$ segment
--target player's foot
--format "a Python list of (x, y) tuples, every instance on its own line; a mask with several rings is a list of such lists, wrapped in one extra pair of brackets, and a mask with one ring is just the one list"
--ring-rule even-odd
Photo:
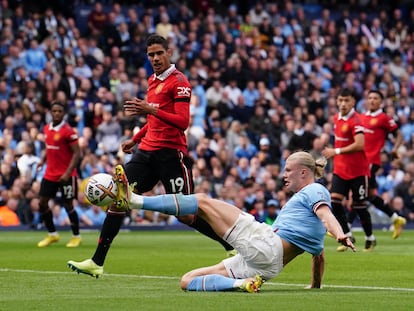
[(44, 239), (39, 242), (38, 242), (37, 246), (41, 248), (49, 246), (50, 244), (58, 242), (60, 240), (60, 236), (57, 234), (55, 235), (47, 235)]
[(234, 256), (238, 253), (237, 250), (233, 249), (234, 250), (230, 250), (226, 251), (227, 258), (228, 257), (232, 257)]
[[(344, 245), (339, 245), (341, 246), (338, 246), (336, 250), (338, 251), (336, 252), (343, 252), (347, 251), (348, 247)], [(349, 238), (352, 243), (355, 244), (356, 240), (353, 236), (350, 236)]]
[(129, 201), (131, 196), (132, 190), (132, 186), (129, 185), (128, 180), (122, 165), (116, 165), (114, 169), (113, 177), (118, 189), (115, 201), (117, 209), (124, 211), (127, 211), (129, 208)]
[(364, 247), (363, 252), (371, 252), (373, 251), (375, 246), (376, 246), (376, 240), (370, 241), (371, 240), (366, 240), (365, 245), (365, 249)]
[(339, 252), (343, 252), (347, 251), (348, 247), (344, 245), (341, 245), (337, 247), (336, 251)]
[(392, 237), (393, 239), (397, 239), (400, 236), (407, 221), (406, 220), (404, 217), (399, 216), (393, 223), (393, 233)]
[(331, 238), (335, 238), (335, 236), (331, 233), (328, 231), (326, 232), (326, 236), (327, 236)]
[(82, 240), (83, 239), (79, 236), (73, 236), (66, 245), (66, 247), (70, 248), (74, 248), (79, 246), (81, 244)]
[(246, 292), (252, 293), (256, 293), (259, 292), (261, 287), (264, 282), (261, 276), (257, 275), (253, 278), (251, 278), (245, 279), (243, 283), (240, 287), (240, 289)]
[(95, 263), (92, 259), (88, 259), (81, 262), (69, 261), (67, 262), (67, 266), (74, 271), (75, 271), (79, 274), (80, 273), (86, 274), (97, 278), (102, 275), (103, 275), (103, 266), (100, 266)]

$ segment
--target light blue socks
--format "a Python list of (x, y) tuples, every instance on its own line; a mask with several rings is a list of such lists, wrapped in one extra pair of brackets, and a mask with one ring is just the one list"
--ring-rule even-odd
[(210, 274), (212, 275), (198, 276), (191, 280), (186, 289), (186, 290), (191, 291), (220, 291), (233, 290), (235, 287), (235, 279), (216, 274)]
[(198, 203), (196, 198), (194, 195), (172, 194), (167, 194), (165, 195), (161, 195), (149, 197), (143, 197), (142, 209), (147, 210), (154, 211), (158, 211), (165, 214), (177, 216), (190, 215), (196, 214), (198, 209)]

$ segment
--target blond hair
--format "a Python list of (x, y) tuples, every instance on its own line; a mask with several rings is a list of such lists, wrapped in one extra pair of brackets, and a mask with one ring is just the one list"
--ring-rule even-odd
[(316, 179), (318, 179), (324, 176), (324, 169), (327, 163), (327, 162), (326, 158), (322, 157), (315, 160), (311, 154), (307, 152), (303, 151), (297, 151), (299, 152), (292, 153), (288, 158), (288, 159), (296, 161), (301, 165), (308, 167), (313, 173)]

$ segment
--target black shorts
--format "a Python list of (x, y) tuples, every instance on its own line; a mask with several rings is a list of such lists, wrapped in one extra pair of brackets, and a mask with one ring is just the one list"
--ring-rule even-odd
[(143, 193), (151, 190), (160, 180), (165, 188), (166, 193), (176, 193), (191, 194), (194, 190), (194, 186), (192, 172), (193, 160), (182, 152), (178, 150), (170, 149), (163, 149), (149, 152), (138, 149), (134, 154), (129, 162), (125, 166), (126, 174), (130, 183), (137, 182), (135, 190), (139, 193)]
[(60, 190), (60, 194), (59, 198), (63, 201), (70, 201), (77, 198), (77, 193), (78, 189), (77, 184), (77, 177), (73, 176), (65, 183), (61, 183), (48, 180), (43, 178), (41, 182), (39, 193), (40, 196), (51, 198), (55, 198)]
[(353, 179), (347, 180), (340, 178), (338, 175), (334, 174), (332, 178), (331, 193), (337, 193), (341, 194), (348, 199), (349, 191), (352, 191), (352, 198), (354, 202), (361, 202), (367, 200), (368, 190), (368, 176), (360, 176)]

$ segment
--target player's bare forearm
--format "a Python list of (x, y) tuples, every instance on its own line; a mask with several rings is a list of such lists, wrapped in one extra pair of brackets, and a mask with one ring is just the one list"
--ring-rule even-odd
[(332, 213), (330, 209), (327, 205), (321, 205), (316, 211), (317, 216), (320, 218), (325, 227), (327, 231), (333, 235), (336, 238), (337, 242), (342, 244), (350, 248), (354, 251), (355, 251), (355, 247), (351, 241), (350, 241), (349, 237), (345, 235), (339, 223), (336, 218)]

